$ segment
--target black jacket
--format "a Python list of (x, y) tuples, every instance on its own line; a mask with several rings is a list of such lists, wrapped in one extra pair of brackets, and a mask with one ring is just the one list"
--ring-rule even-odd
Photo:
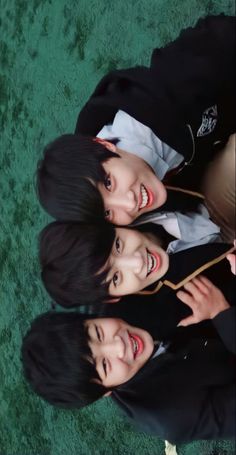
[[(169, 269), (165, 275), (161, 280), (162, 285), (158, 291), (151, 295), (141, 295), (137, 294), (123, 297), (119, 303), (104, 305), (101, 312), (112, 317), (119, 317), (125, 320), (134, 326), (140, 327), (150, 332), (155, 339), (168, 340), (173, 336), (176, 331), (176, 327), (180, 320), (190, 315), (191, 311), (189, 307), (183, 303), (177, 298), (176, 293), (186, 282), (201, 273), (212, 281), (216, 286), (220, 288), (230, 305), (235, 305), (235, 277), (231, 272), (229, 263), (225, 257), (231, 248), (229, 244), (212, 243), (198, 246), (170, 255)], [(215, 332), (210, 321), (206, 321), (195, 326), (194, 330), (198, 331), (198, 326), (205, 330), (208, 335)]]
[[(113, 398), (126, 414), (142, 429), (174, 443), (187, 442), (198, 439), (209, 439), (235, 437), (236, 422), (235, 357), (236, 341), (235, 324), (236, 320), (235, 295), (235, 277), (231, 272), (229, 264), (225, 257), (230, 248), (227, 244), (208, 244), (173, 254), (170, 258), (170, 268), (162, 280), (162, 285), (157, 293), (151, 296), (132, 296), (133, 303), (126, 297), (123, 304), (115, 304), (107, 308), (133, 325), (148, 330), (155, 339), (164, 340), (170, 343), (166, 352), (151, 360), (128, 382), (118, 387), (113, 393)], [(176, 328), (177, 323), (192, 312), (176, 296), (176, 291), (181, 288), (184, 282), (199, 273), (203, 273), (220, 288), (228, 301), (233, 306), (217, 315), (212, 321), (207, 321), (184, 328)]]
[(212, 16), (199, 20), (195, 27), (184, 30), (176, 40), (165, 47), (153, 51), (150, 68), (140, 67), (113, 71), (103, 78), (80, 113), (77, 121), (76, 132), (89, 135), (96, 135), (104, 125), (112, 122), (117, 110), (123, 110), (144, 124), (150, 127), (158, 137), (183, 155), (186, 162), (192, 166), (185, 166), (175, 179), (175, 183), (195, 189), (199, 188), (199, 175), (202, 175), (204, 167), (216, 150), (224, 144), (229, 135), (235, 131), (235, 17), (220, 16)]
[(142, 429), (174, 443), (188, 442), (199, 439), (211, 439), (235, 437), (236, 433), (236, 418), (235, 355), (229, 352), (221, 339), (225, 339), (225, 332), (228, 332), (228, 339), (231, 338), (230, 345), (235, 337), (235, 329), (230, 333), (229, 319), (235, 317), (235, 307), (221, 313), (220, 319), (216, 325), (220, 336), (210, 337), (198, 334), (198, 336), (189, 328), (187, 337), (181, 344), (181, 335), (183, 331), (178, 334), (164, 353), (157, 357), (148, 361), (144, 367), (128, 382), (118, 387), (113, 393), (113, 398), (126, 414)]

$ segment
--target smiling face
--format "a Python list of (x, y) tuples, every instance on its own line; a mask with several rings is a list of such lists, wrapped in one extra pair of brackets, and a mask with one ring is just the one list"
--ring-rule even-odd
[(104, 268), (108, 270), (106, 279), (109, 283), (108, 293), (112, 296), (119, 297), (130, 294), (136, 293), (157, 281), (165, 274), (169, 266), (169, 257), (165, 250), (160, 247), (157, 239), (154, 235), (147, 233), (142, 233), (133, 229), (121, 228), (115, 228), (116, 233), (111, 252)]
[(126, 382), (134, 376), (144, 365), (150, 357), (153, 351), (154, 346), (152, 337), (149, 333), (142, 329), (133, 327), (128, 324), (123, 320), (111, 318), (91, 319), (86, 321), (85, 325), (88, 335), (88, 342), (100, 381), (106, 388), (118, 386)]
[(97, 187), (103, 199), (105, 210), (105, 218), (114, 224), (119, 225), (127, 225), (131, 223), (138, 217), (161, 206), (165, 203), (167, 197), (167, 193), (163, 184), (157, 177), (149, 165), (142, 159), (133, 154), (124, 151), (117, 148), (112, 144), (103, 141), (106, 147), (115, 153), (119, 154), (120, 158), (114, 157), (103, 163), (103, 167), (106, 175), (104, 183), (98, 183)]

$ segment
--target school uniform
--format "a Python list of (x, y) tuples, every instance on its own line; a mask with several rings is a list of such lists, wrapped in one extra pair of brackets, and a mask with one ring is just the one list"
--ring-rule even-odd
[[(208, 16), (199, 20), (195, 27), (184, 30), (176, 40), (163, 48), (153, 50), (150, 68), (144, 67), (136, 67), (128, 69), (112, 71), (102, 79), (80, 113), (77, 121), (76, 133), (96, 136), (104, 127), (113, 124), (116, 115), (121, 111), (150, 129), (160, 143), (161, 157), (168, 169), (164, 169), (164, 173), (173, 168), (172, 158), (166, 161), (166, 157), (175, 152), (176, 165), (180, 167), (174, 183), (194, 188), (199, 187), (200, 179), (207, 164), (217, 150), (223, 146), (231, 133), (235, 132), (235, 67), (234, 63), (235, 43), (235, 17), (220, 16)], [(154, 162), (156, 153), (151, 144), (149, 152), (145, 151), (147, 163), (150, 153)], [(130, 148), (125, 151), (136, 152)]]
[[(111, 316), (121, 317), (132, 325), (148, 330), (155, 340), (162, 340), (161, 351), (152, 357), (132, 379), (114, 390), (112, 396), (115, 401), (128, 417), (141, 429), (176, 444), (201, 439), (211, 439), (235, 437), (236, 422), (235, 355), (236, 346), (235, 313), (235, 277), (231, 272), (226, 256), (232, 249), (228, 244), (208, 244), (186, 250), (170, 255), (170, 267), (159, 283), (156, 293), (150, 296), (141, 295), (128, 296), (123, 299), (123, 303), (107, 306)], [(220, 288), (231, 307), (220, 313), (213, 319), (189, 326), (176, 328), (179, 321), (191, 314), (191, 310), (176, 297), (176, 292), (188, 281), (201, 272)]]
[[(97, 136), (109, 140), (116, 138), (118, 147), (145, 160), (152, 168), (158, 178), (172, 184), (167, 191), (167, 202), (160, 208), (138, 218), (134, 224), (143, 223), (147, 220), (162, 225), (169, 232), (173, 234), (169, 219), (164, 219), (168, 215), (177, 220), (180, 231), (191, 232), (186, 223), (181, 228), (178, 213), (183, 211), (191, 221), (192, 213), (198, 211), (202, 201), (201, 196), (179, 191), (179, 187), (189, 190), (199, 190), (206, 165), (218, 149), (222, 148), (228, 137), (235, 129), (235, 113), (234, 109), (235, 89), (235, 68), (233, 64), (235, 45), (235, 18), (221, 15), (209, 17), (199, 20), (196, 26), (183, 31), (178, 39), (164, 47), (153, 51), (150, 68), (138, 67), (125, 70), (117, 70), (110, 73), (102, 79), (80, 113), (77, 122), (75, 133)], [(207, 222), (208, 216), (204, 214), (206, 229), (206, 234), (212, 234), (212, 224)], [(200, 216), (195, 222), (195, 233), (199, 232), (202, 223)], [(197, 245), (201, 238), (198, 234), (193, 240)]]
[[(101, 314), (105, 314), (113, 317), (119, 317), (125, 320), (134, 326), (143, 328), (152, 334), (155, 339), (168, 340), (175, 333), (177, 324), (184, 318), (192, 314), (191, 309), (177, 298), (176, 293), (179, 290), (189, 281), (200, 274), (200, 273), (207, 277), (221, 290), (229, 304), (235, 306), (235, 276), (232, 274), (229, 263), (226, 258), (227, 254), (233, 249), (231, 245), (220, 243), (208, 243), (210, 244), (197, 246), (181, 251), (169, 255), (169, 268), (165, 275), (157, 282), (151, 288), (157, 287), (155, 293), (148, 295), (134, 294), (123, 297), (120, 302), (113, 304), (107, 304), (101, 307)], [(205, 321), (195, 326), (201, 326), (208, 331), (215, 332), (211, 321)]]
[[(216, 331), (215, 336), (209, 336), (199, 330), (197, 334), (191, 327), (179, 330), (175, 337), (169, 343), (164, 351), (159, 355), (150, 359), (144, 366), (131, 380), (115, 389), (112, 395), (113, 399), (129, 418), (143, 430), (174, 443), (182, 443), (200, 439), (232, 438), (236, 436), (236, 420), (235, 355), (230, 352), (230, 348), (234, 343), (234, 354), (235, 352), (235, 324), (232, 332), (227, 322), (235, 316), (235, 307), (222, 312), (219, 319), (215, 325)], [(225, 343), (221, 340), (225, 340), (225, 332), (229, 332)]]

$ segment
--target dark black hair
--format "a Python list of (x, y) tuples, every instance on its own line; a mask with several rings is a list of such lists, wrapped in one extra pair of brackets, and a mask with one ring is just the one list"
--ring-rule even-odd
[[(65, 307), (73, 307), (81, 305), (96, 304), (100, 305), (111, 298), (108, 290), (110, 282), (105, 280), (108, 272), (108, 268), (104, 267), (110, 255), (115, 238), (115, 228), (109, 223), (104, 221), (103, 224), (93, 225), (88, 225), (76, 223), (70, 223), (54, 222), (45, 227), (41, 233), (40, 238), (40, 258), (42, 271), (41, 274), (42, 280), (50, 296), (59, 304)], [(133, 228), (145, 232), (152, 232), (159, 238), (161, 248), (166, 248), (170, 239), (169, 234), (165, 232), (162, 226), (150, 224), (140, 226)]]
[(39, 200), (44, 208), (50, 215), (59, 220), (89, 222), (104, 220), (104, 207), (102, 198), (94, 184), (98, 182), (103, 182), (105, 178), (105, 173), (102, 164), (112, 157), (119, 157), (119, 155), (108, 150), (105, 146), (98, 142), (94, 138), (81, 135), (66, 134), (57, 138), (44, 149), (43, 159), (39, 161), (37, 171), (37, 192)]
[(110, 254), (115, 237), (115, 230), (112, 225), (104, 221), (103, 224), (94, 225), (90, 225), (75, 223), (65, 223), (57, 221), (50, 224), (43, 229), (40, 235), (39, 242), (42, 281), (51, 297), (59, 304), (65, 307), (100, 303), (107, 299), (109, 283), (105, 283), (105, 279), (107, 275), (107, 271), (105, 268), (100, 274), (99, 272), (105, 264)]
[(54, 405), (66, 408), (80, 408), (89, 404), (95, 401), (105, 394), (108, 390), (102, 385), (94, 382), (94, 379), (99, 379), (88, 344), (88, 337), (84, 322), (92, 316), (82, 314), (69, 312), (65, 313), (48, 312), (36, 318), (33, 322), (30, 329), (23, 340), (22, 349), (22, 358), (24, 374), (33, 391), (50, 403)]

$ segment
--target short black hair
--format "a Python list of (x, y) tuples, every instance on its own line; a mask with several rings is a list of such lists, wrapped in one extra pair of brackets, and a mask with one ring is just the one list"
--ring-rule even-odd
[(36, 187), (39, 200), (44, 209), (55, 219), (69, 221), (92, 222), (104, 219), (104, 206), (102, 198), (99, 192), (93, 183), (103, 182), (105, 179), (105, 173), (102, 164), (112, 157), (119, 157), (119, 155), (110, 151), (102, 144), (97, 142), (95, 138), (80, 135), (70, 134), (66, 134), (59, 137), (45, 147), (43, 154), (43, 159), (38, 162)]
[(92, 355), (88, 345), (88, 335), (84, 324), (91, 316), (83, 314), (68, 312), (48, 312), (38, 317), (33, 321), (30, 329), (24, 338), (21, 351), (24, 374), (34, 392), (50, 403), (57, 406), (67, 408), (80, 408), (89, 404), (95, 401), (101, 397), (107, 392), (107, 388), (102, 385), (95, 382), (94, 379), (99, 379), (94, 363), (92, 361)]
[[(55, 221), (44, 228), (41, 233), (39, 239), (39, 245), (41, 269), (41, 277), (46, 289), (51, 297), (59, 304), (67, 308), (82, 305), (97, 304), (105, 301), (109, 295), (108, 290), (109, 282), (105, 282), (108, 271), (104, 266), (110, 254), (115, 237), (115, 228), (109, 223), (105, 221), (101, 224), (89, 225), (77, 223), (66, 223)], [(98, 271), (105, 268), (100, 274)]]
[[(108, 259), (111, 253), (116, 234), (115, 227), (109, 223), (105, 221), (101, 224), (89, 225), (78, 223), (65, 223), (56, 221), (46, 226), (41, 233), (39, 243), (42, 280), (50, 296), (59, 304), (65, 307), (75, 307), (81, 305), (100, 305), (113, 298), (109, 293), (109, 288), (110, 282), (106, 280), (109, 268), (105, 266)], [(135, 226), (134, 229), (143, 232), (152, 232), (158, 239), (162, 248), (166, 248), (170, 240), (171, 236), (165, 232), (162, 226), (158, 226), (154, 224), (148, 223), (141, 226)]]

